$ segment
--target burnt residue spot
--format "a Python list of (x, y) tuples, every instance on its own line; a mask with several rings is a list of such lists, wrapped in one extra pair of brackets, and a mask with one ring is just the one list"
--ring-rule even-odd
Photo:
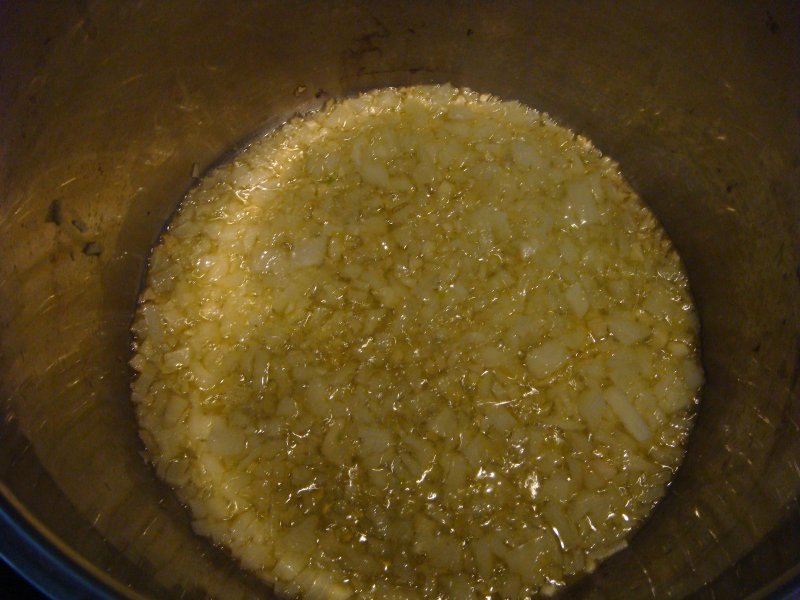
[(470, 28), (469, 27), (466, 31), (466, 35), (467, 37), (471, 37), (474, 33), (474, 31)]
[(757, 353), (760, 351), (761, 347), (761, 343), (759, 342), (753, 347), (752, 351), (753, 353)]
[(61, 198), (52, 201), (49, 206), (45, 220), (46, 222), (53, 223), (59, 227), (63, 222), (63, 208)]
[(415, 29), (411, 27), (408, 27), (407, 30), (409, 33), (414, 34), (416, 33)]
[(327, 95), (327, 93), (324, 89), (320, 88), (315, 92), (314, 97), (317, 99)]
[(380, 19), (373, 17), (373, 21), (376, 26), (375, 30), (357, 37), (353, 41), (353, 43), (349, 49), (351, 56), (355, 58), (362, 57), (368, 54), (375, 53), (381, 54), (382, 50), (375, 41), (390, 37), (390, 31)]
[(771, 34), (776, 34), (780, 31), (780, 27), (772, 15), (768, 10), (766, 16), (765, 23), (767, 27)]
[(85, 222), (78, 218), (76, 218), (71, 221), (72, 226), (80, 233), (84, 233), (89, 229)]
[(99, 243), (93, 241), (85, 243), (82, 249), (83, 254), (87, 256), (99, 256), (102, 252), (102, 248)]
[(728, 183), (725, 189), (726, 193), (730, 193), (734, 190), (737, 185), (736, 183)]
[(408, 70), (410, 74), (415, 74), (421, 71), (423, 69), (420, 67), (411, 67), (413, 68), (409, 68)]

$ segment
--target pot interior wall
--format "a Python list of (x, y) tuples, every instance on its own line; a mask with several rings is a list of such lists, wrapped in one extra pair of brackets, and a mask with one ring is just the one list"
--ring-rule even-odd
[(712, 596), (737, 597), (761, 590), (798, 569), (800, 465), (800, 342), (798, 58), (800, 14), (793, 3), (678, 2), (669, 5), (616, 2), (509, 3), (335, 2), (270, 3), (170, 2), (111, 3), (83, 1), (72, 4), (4, 3), (0, 9), (0, 403), (0, 492), (8, 509), (117, 592), (129, 595), (235, 598), (269, 594), (266, 588), (191, 531), (187, 515), (143, 462), (128, 392), (129, 324), (148, 249), (196, 174), (254, 133), (327, 99), (382, 85), (449, 82), (529, 103), (583, 134), (613, 158), (662, 221), (685, 260), (700, 314), (707, 383), (689, 454), (669, 494), (631, 544), (567, 594), (579, 598)]

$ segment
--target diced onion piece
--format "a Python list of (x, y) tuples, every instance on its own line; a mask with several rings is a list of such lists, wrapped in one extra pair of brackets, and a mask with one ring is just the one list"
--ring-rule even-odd
[(584, 316), (588, 310), (589, 306), (589, 302), (583, 289), (579, 283), (574, 283), (566, 290), (566, 298), (570, 307), (576, 315), (579, 318)]
[(544, 161), (533, 146), (528, 142), (521, 140), (514, 140), (512, 143), (512, 155), (515, 162), (521, 166), (527, 168), (537, 168), (542, 166)]
[(625, 345), (631, 345), (645, 339), (652, 332), (646, 326), (630, 318), (616, 316), (608, 318), (608, 327), (610, 332)]
[(570, 353), (564, 344), (558, 340), (551, 340), (528, 352), (526, 360), (526, 366), (533, 376), (539, 379), (545, 378), (564, 365), (569, 358)]
[(322, 264), (327, 252), (327, 245), (328, 241), (325, 237), (321, 236), (310, 239), (304, 240), (298, 243), (293, 250), (292, 257), (294, 264), (301, 267), (316, 266)]
[(218, 418), (213, 420), (210, 428), (207, 442), (209, 451), (220, 456), (225, 456), (237, 454), (244, 450), (245, 444), (245, 439), (241, 430), (231, 427), (221, 419)]
[(652, 433), (646, 423), (639, 414), (623, 392), (616, 388), (610, 388), (604, 391), (603, 397), (627, 430), (635, 439), (641, 443), (645, 442), (651, 437)]
[(606, 404), (603, 400), (603, 395), (598, 391), (589, 389), (583, 392), (578, 400), (578, 411), (589, 429), (598, 429), (602, 423), (603, 415), (606, 411)]
[(574, 526), (568, 519), (564, 513), (562, 508), (557, 501), (549, 501), (544, 508), (543, 511), (551, 525), (554, 532), (558, 538), (561, 545), (564, 550), (568, 550), (576, 546), (580, 543), (580, 538)]

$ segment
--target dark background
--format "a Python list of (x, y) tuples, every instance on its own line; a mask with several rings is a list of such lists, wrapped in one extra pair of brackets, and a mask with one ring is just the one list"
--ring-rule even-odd
[(0, 558), (0, 599), (7, 600), (46, 600), (46, 597), (29, 584)]

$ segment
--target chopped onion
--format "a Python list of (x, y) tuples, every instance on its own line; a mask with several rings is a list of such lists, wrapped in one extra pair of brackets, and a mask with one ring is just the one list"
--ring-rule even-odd
[(652, 433), (647, 425), (623, 392), (616, 388), (610, 388), (604, 392), (603, 396), (605, 400), (623, 424), (628, 432), (641, 443), (645, 442), (651, 437)]
[(571, 354), (560, 340), (551, 340), (528, 352), (526, 360), (526, 364), (529, 371), (538, 379), (545, 378), (565, 364)]
[(154, 253), (132, 330), (135, 337), (133, 399), (149, 460), (192, 511), (195, 531), (226, 547), (242, 563), (287, 596), (309, 598), (434, 598), (529, 597), (550, 594), (618, 548), (661, 496), (678, 464), (702, 374), (697, 358), (697, 323), (679, 261), (655, 220), (609, 161), (586, 140), (554, 124), (547, 116), (520, 105), (445, 85), (378, 90), (323, 107), (268, 134), (204, 178), (188, 195)]

